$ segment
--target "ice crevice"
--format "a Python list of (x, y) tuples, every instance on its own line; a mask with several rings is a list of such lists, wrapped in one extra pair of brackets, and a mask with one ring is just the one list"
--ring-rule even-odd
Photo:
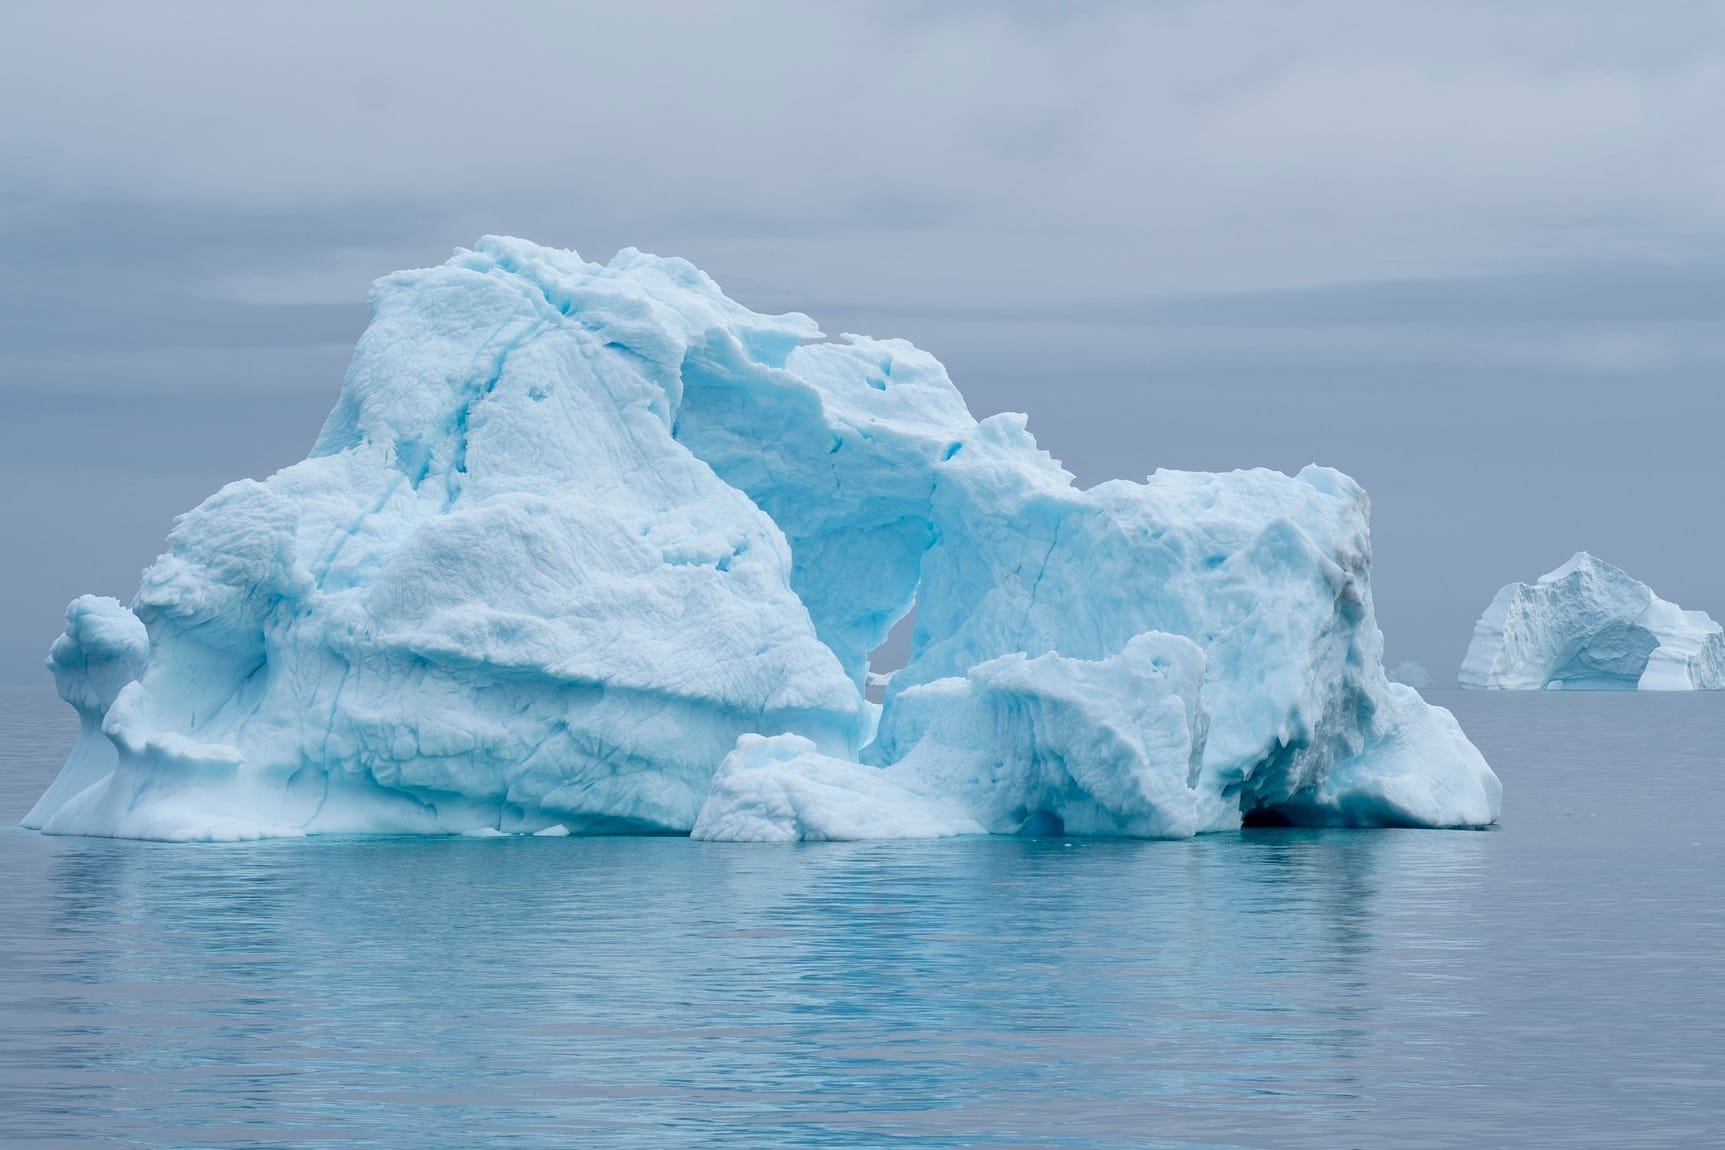
[[(694, 265), (625, 249), (605, 265), (513, 238), (487, 237), (441, 266), (387, 275), (372, 289), (372, 318), (310, 457), (264, 480), (231, 483), (178, 521), (131, 603), (76, 599), (49, 663), (82, 728), (66, 767), (26, 821), (49, 832), (192, 840), (328, 833), (667, 833), (728, 840), (783, 841), (1028, 833), (1178, 837), (1237, 828), (1246, 817), (1341, 825), (1484, 826), (1498, 817), (1498, 781), (1448, 713), (1385, 679), (1372, 605), (1366, 495), (1335, 471), (1172, 472), (1081, 488), (1011, 412), (977, 421), (937, 360), (905, 341), (826, 336), (808, 316), (758, 314), (731, 300)], [(869, 656), (914, 606), (912, 650), (876, 705), (865, 700)]]

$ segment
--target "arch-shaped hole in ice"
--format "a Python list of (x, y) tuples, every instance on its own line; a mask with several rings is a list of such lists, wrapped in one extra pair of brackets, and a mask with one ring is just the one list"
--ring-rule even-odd
[(893, 625), (885, 639), (869, 653), (867, 696), (871, 701), (880, 702), (884, 694), (886, 684), (892, 674), (902, 668), (910, 659), (916, 612), (914, 604), (912, 608)]

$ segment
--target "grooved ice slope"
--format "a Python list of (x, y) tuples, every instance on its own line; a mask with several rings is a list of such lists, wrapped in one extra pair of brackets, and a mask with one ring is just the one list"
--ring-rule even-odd
[(1460, 686), (1477, 689), (1607, 689), (1680, 690), (1725, 688), (1725, 637), (1720, 626), (1702, 611), (1687, 611), (1662, 599), (1623, 570), (1580, 551), (1567, 562), (1532, 584), (1512, 583), (1502, 587), (1478, 622), (1459, 675)]
[[(1012, 414), (976, 421), (936, 360), (904, 342), (825, 337), (809, 318), (749, 313), (688, 263), (625, 251), (604, 267), (517, 240), (488, 238), (439, 267), (384, 278), (340, 398), (309, 458), (261, 482), (232, 483), (178, 522), (132, 605), (75, 606), (55, 656), (63, 694), (85, 714), (88, 739), (34, 815), (48, 831), (187, 839), (326, 832), (690, 832), (717, 838), (796, 839), (995, 832), (1186, 835), (1258, 819), (1359, 824), (1482, 825), (1497, 817), (1498, 782), (1447, 714), (1385, 680), (1371, 606), (1366, 497), (1335, 471), (1169, 474), (1081, 491)], [(862, 697), (869, 650), (915, 605), (914, 651), (877, 713)]]

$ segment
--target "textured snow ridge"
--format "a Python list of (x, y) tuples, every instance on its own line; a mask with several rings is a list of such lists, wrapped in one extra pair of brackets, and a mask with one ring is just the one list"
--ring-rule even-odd
[(1725, 688), (1725, 636), (1720, 625), (1703, 612), (1684, 610), (1659, 598), (1650, 588), (1614, 566), (1583, 551), (1533, 584), (1512, 583), (1502, 587), (1478, 622), (1459, 675), (1460, 686), (1477, 689), (1709, 690)]
[[(904, 342), (825, 336), (807, 316), (750, 313), (689, 263), (625, 250), (605, 266), (518, 240), (488, 237), (442, 266), (383, 278), (340, 396), (309, 457), (263, 481), (234, 482), (178, 521), (129, 610), (110, 600), (78, 599), (49, 662), (85, 727), (66, 769), (29, 818), (48, 832), (173, 839), (224, 839), (317, 833), (691, 833), (718, 839), (803, 840), (1014, 832), (1178, 837), (1258, 821), (1477, 827), (1497, 818), (1497, 779), (1445, 712), (1386, 682), (1371, 604), (1366, 496), (1336, 471), (1171, 473), (1081, 490), (1011, 414), (975, 421), (938, 361)], [(891, 677), (879, 708), (864, 700), (869, 653), (915, 607), (912, 660)]]

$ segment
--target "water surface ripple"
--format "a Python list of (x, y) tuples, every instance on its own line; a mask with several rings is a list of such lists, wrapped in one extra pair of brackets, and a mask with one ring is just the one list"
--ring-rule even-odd
[[(1172, 844), (1050, 839), (787, 847), (707, 844), (672, 839), (344, 840), (184, 846), (47, 838), (13, 828), (0, 831), (0, 1144), (254, 1147), (885, 1146), (1234, 1147), (1697, 1146), (1725, 1136), (1723, 696), (1432, 694), (1458, 713), (1506, 783), (1504, 826), (1488, 833), (1256, 830)], [(0, 691), (0, 820), (16, 821), (51, 775), (73, 732), (69, 711), (43, 690)]]

